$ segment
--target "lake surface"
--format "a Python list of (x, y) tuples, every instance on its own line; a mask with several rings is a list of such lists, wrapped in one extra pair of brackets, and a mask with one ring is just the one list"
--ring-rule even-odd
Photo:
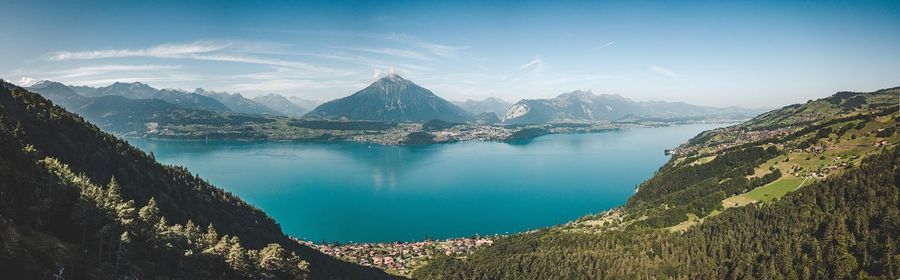
[(236, 194), (273, 216), (288, 234), (311, 241), (372, 242), (420, 240), (424, 238), (445, 238), (515, 232), (563, 223), (587, 214), (599, 212), (623, 204), (634, 191), (636, 185), (648, 178), (668, 160), (663, 149), (674, 147), (702, 131), (721, 126), (713, 124), (634, 129), (590, 134), (548, 135), (520, 144), (473, 142), (406, 147), (373, 145), (357, 143), (306, 143), (282, 142), (192, 141), (129, 139), (132, 144), (154, 154), (160, 162), (184, 166), (216, 185)]

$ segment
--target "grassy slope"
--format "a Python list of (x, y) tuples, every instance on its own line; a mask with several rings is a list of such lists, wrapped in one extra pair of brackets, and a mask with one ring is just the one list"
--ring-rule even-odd
[(795, 190), (799, 188), (804, 179), (794, 178), (786, 179), (788, 178), (783, 178), (776, 181), (743, 194), (748, 198), (759, 201), (768, 201), (782, 197), (787, 193)]

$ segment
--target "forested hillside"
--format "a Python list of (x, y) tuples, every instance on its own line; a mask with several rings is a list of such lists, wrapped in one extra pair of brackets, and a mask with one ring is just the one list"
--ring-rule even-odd
[(261, 211), (179, 167), (161, 165), (148, 155), (35, 94), (3, 82), (0, 94), (0, 221), (1, 238), (0, 266), (9, 279), (28, 279), (43, 278), (62, 273), (66, 279), (120, 278), (130, 276), (141, 278), (307, 278), (386, 278), (380, 271), (344, 263), (301, 245), (285, 236), (277, 223)]
[(735, 208), (683, 233), (671, 233), (659, 230), (609, 231), (601, 234), (569, 231), (564, 228), (552, 228), (502, 239), (467, 259), (440, 259), (415, 272), (414, 277), (425, 279), (617, 279), (632, 278), (717, 279), (857, 279), (869, 276), (892, 279), (900, 276), (900, 258), (897, 234), (900, 230), (900, 190), (898, 186), (898, 149), (894, 148), (864, 161), (862, 165), (852, 171), (805, 188), (770, 205)]
[(446, 258), (435, 261), (417, 270), (413, 276), (424, 279), (595, 279), (599, 278), (742, 279), (854, 279), (871, 277), (893, 279), (900, 277), (900, 258), (897, 234), (900, 230), (899, 147), (897, 101), (900, 96), (900, 89), (893, 88), (869, 93), (839, 93), (827, 98), (775, 110), (742, 124), (703, 133), (673, 151), (673, 158), (651, 178), (643, 183), (625, 206), (563, 225), (507, 237), (467, 258)]

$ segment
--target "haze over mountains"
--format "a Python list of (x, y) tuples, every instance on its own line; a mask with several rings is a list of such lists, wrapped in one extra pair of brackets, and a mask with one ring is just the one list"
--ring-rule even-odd
[[(125, 131), (143, 129), (146, 123), (156, 120), (161, 117), (178, 116), (185, 116), (192, 109), (185, 109), (159, 99), (131, 99), (116, 95), (106, 95), (94, 97), (83, 96), (64, 84), (48, 81), (43, 81), (28, 87), (29, 90), (39, 93), (48, 99), (70, 111), (78, 113), (105, 130), (118, 132)], [(209, 114), (214, 112), (197, 110)]]
[(194, 93), (215, 99), (220, 102), (234, 112), (249, 114), (281, 114), (281, 113), (265, 105), (243, 97), (240, 93), (236, 93), (230, 94), (226, 92), (221, 92), (209, 91), (202, 88), (196, 88)]
[(474, 114), (479, 114), (483, 113), (492, 112), (499, 116), (504, 114), (512, 105), (512, 103), (506, 101), (498, 98), (493, 97), (489, 97), (482, 100), (475, 100), (469, 99), (465, 101), (459, 101), (453, 102), (457, 105), (470, 112)]
[(315, 108), (320, 103), (312, 100), (307, 100), (296, 97), (287, 97), (276, 94), (268, 94), (253, 98), (253, 101), (268, 107), (282, 115), (299, 117)]
[(157, 89), (141, 82), (127, 83), (116, 82), (112, 85), (98, 88), (88, 87), (77, 87), (73, 89), (81, 95), (88, 97), (95, 97), (113, 95), (120, 96), (132, 99), (159, 99), (184, 108), (223, 112), (228, 112), (232, 110), (219, 101), (214, 98), (195, 93), (191, 93), (170, 89)]
[(646, 119), (671, 120), (713, 117), (746, 118), (752, 117), (761, 111), (736, 107), (718, 108), (693, 105), (681, 102), (666, 102), (650, 101), (640, 102), (629, 99), (616, 94), (606, 94), (596, 95), (589, 91), (576, 90), (550, 99), (525, 99), (511, 106), (502, 119), (503, 123), (514, 124), (524, 124), (601, 121), (611, 121), (629, 118)]

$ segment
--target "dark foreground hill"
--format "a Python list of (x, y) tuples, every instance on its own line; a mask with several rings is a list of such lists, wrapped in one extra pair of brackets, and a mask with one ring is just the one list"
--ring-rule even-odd
[(327, 279), (371, 279), (388, 278), (382, 272), (341, 262), (295, 242), (286, 236), (275, 221), (255, 207), (193, 175), (184, 168), (159, 164), (155, 159), (114, 136), (100, 131), (97, 127), (53, 104), (39, 95), (4, 83), (0, 90), (0, 224), (0, 268), (4, 279), (39, 279), (61, 274), (66, 279), (168, 278), (177, 279), (282, 279), (300, 278)]

